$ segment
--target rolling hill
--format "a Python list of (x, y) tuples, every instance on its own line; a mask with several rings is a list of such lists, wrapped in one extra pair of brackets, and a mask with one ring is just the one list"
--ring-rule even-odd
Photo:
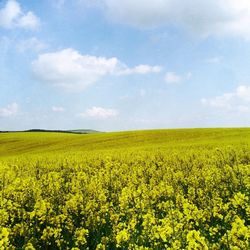
[(134, 131), (120, 132), (97, 133), (89, 134), (82, 134), (83, 130), (76, 130), (77, 133), (38, 131), (1, 133), (0, 136), (0, 156), (5, 156), (9, 155), (22, 154), (54, 152), (66, 152), (115, 149), (127, 149), (136, 150), (136, 148), (147, 150), (153, 150), (159, 148), (168, 150), (178, 148), (178, 150), (182, 148), (196, 148), (209, 147), (226, 146), (230, 145), (234, 146), (248, 144), (250, 143), (250, 128), (216, 128), (214, 129), (177, 129), (155, 130)]

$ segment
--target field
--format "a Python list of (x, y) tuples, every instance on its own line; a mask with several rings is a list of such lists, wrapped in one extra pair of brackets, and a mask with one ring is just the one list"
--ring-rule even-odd
[(78, 134), (34, 132), (0, 133), (0, 250), (19, 249), (73, 249), (187, 249), (191, 250), (222, 249), (240, 250), (250, 249), (250, 129), (246, 128), (229, 129), (197, 129), (157, 130), (88, 134)]

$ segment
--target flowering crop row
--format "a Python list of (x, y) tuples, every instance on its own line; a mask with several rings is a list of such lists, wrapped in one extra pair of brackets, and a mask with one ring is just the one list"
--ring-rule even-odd
[(250, 249), (250, 157), (249, 148), (224, 148), (216, 149), (187, 149), (182, 151), (161, 149), (143, 150), (134, 151), (130, 150), (111, 150), (91, 152), (62, 154), (58, 153), (50, 154), (22, 156), (1, 160), (0, 165), (0, 250), (19, 249), (31, 250), (36, 249), (189, 249), (203, 250), (210, 249)]

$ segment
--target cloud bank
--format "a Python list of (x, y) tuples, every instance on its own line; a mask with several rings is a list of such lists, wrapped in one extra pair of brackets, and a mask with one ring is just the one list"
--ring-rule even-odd
[(250, 2), (247, 0), (209, 0), (205, 1), (197, 0), (156, 0), (152, 1), (148, 0), (99, 0), (108, 17), (110, 17), (114, 20), (123, 23), (131, 25), (138, 28), (152, 28), (170, 25), (175, 25), (202, 36), (209, 36), (213, 35), (217, 36), (226, 35), (234, 35), (249, 39), (250, 37)]

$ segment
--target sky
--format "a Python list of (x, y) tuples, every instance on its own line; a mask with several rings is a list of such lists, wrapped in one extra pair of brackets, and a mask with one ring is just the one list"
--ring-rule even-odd
[(250, 127), (250, 2), (246, 0), (185, 0), (43, 0), (39, 1), (25, 0), (0, 0), (0, 130), (22, 130), (34, 128), (53, 129), (94, 129), (102, 131), (111, 131), (164, 128), (219, 127)]

